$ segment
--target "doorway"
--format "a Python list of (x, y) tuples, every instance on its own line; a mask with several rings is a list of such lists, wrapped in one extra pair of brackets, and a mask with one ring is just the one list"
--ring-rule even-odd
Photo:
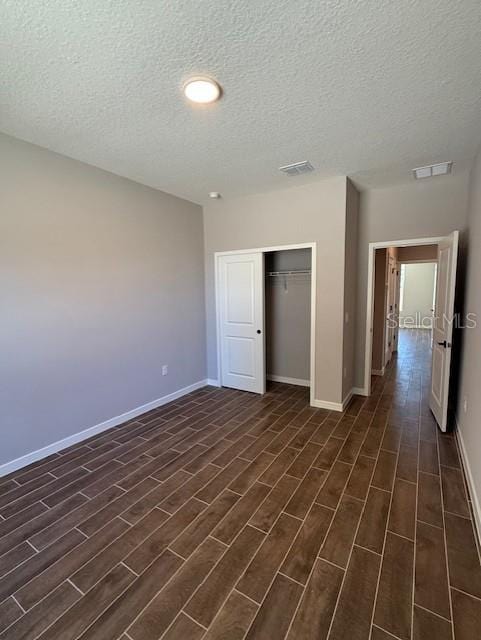
[(316, 268), (316, 243), (305, 243), (296, 245), (289, 245), (215, 253), (217, 337), (217, 356), (220, 385), (261, 394), (265, 393), (267, 380), (299, 385), (310, 388), (310, 403), (313, 405), (315, 382)]
[(366, 334), (365, 375), (365, 395), (371, 395), (372, 375), (383, 375), (400, 343), (409, 344), (411, 339), (405, 331), (427, 331), (431, 353), (431, 385), (429, 406), (441, 430), (445, 431), (447, 427), (451, 354), (454, 313), (454, 297), (459, 233), (456, 231), (444, 238), (433, 238), (369, 244), (368, 289)]

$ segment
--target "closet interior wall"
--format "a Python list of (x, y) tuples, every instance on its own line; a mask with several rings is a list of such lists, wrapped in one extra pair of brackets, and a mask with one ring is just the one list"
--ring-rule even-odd
[[(265, 254), (265, 265), (266, 281), (265, 285), (266, 301), (265, 317), (266, 347), (266, 371), (268, 379), (284, 379), (308, 386), (310, 377), (310, 333), (311, 311), (311, 249), (297, 249), (283, 251), (269, 252)], [(295, 273), (282, 275), (282, 271)], [(279, 271), (281, 275), (270, 275)]]

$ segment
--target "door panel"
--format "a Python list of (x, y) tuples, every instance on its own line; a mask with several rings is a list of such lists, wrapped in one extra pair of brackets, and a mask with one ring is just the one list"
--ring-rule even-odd
[(456, 231), (439, 243), (435, 304), (435, 312), (433, 322), (433, 339), (430, 407), (441, 430), (446, 432), (448, 409), (452, 340), (454, 313), (454, 304), (459, 233)]
[(221, 367), (221, 385), (229, 387), (259, 393), (265, 393), (264, 303), (264, 257), (262, 253), (232, 254), (218, 258), (218, 296), (220, 319)]

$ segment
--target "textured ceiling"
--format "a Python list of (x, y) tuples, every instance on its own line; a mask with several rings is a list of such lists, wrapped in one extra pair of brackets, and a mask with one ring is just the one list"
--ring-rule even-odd
[[(453, 159), (458, 170), (468, 167), (481, 140), (481, 0), (0, 0), (1, 47), (0, 66), (0, 130), (66, 155), (197, 202), (205, 202), (209, 190), (220, 191), (225, 197), (262, 191), (339, 174), (351, 175), (361, 186), (379, 186), (410, 179), (411, 167)], [(213, 106), (195, 108), (185, 102), (180, 89), (189, 75), (213, 75), (224, 87), (223, 99)], [(317, 169), (310, 177), (289, 178), (279, 173), (277, 167), (308, 158)]]

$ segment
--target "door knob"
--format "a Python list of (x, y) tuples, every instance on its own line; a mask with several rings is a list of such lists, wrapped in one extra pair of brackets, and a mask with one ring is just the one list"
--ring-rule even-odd
[(444, 347), (442, 348), (447, 348), (447, 343), (445, 339), (444, 341), (436, 343), (439, 344), (437, 345)]

